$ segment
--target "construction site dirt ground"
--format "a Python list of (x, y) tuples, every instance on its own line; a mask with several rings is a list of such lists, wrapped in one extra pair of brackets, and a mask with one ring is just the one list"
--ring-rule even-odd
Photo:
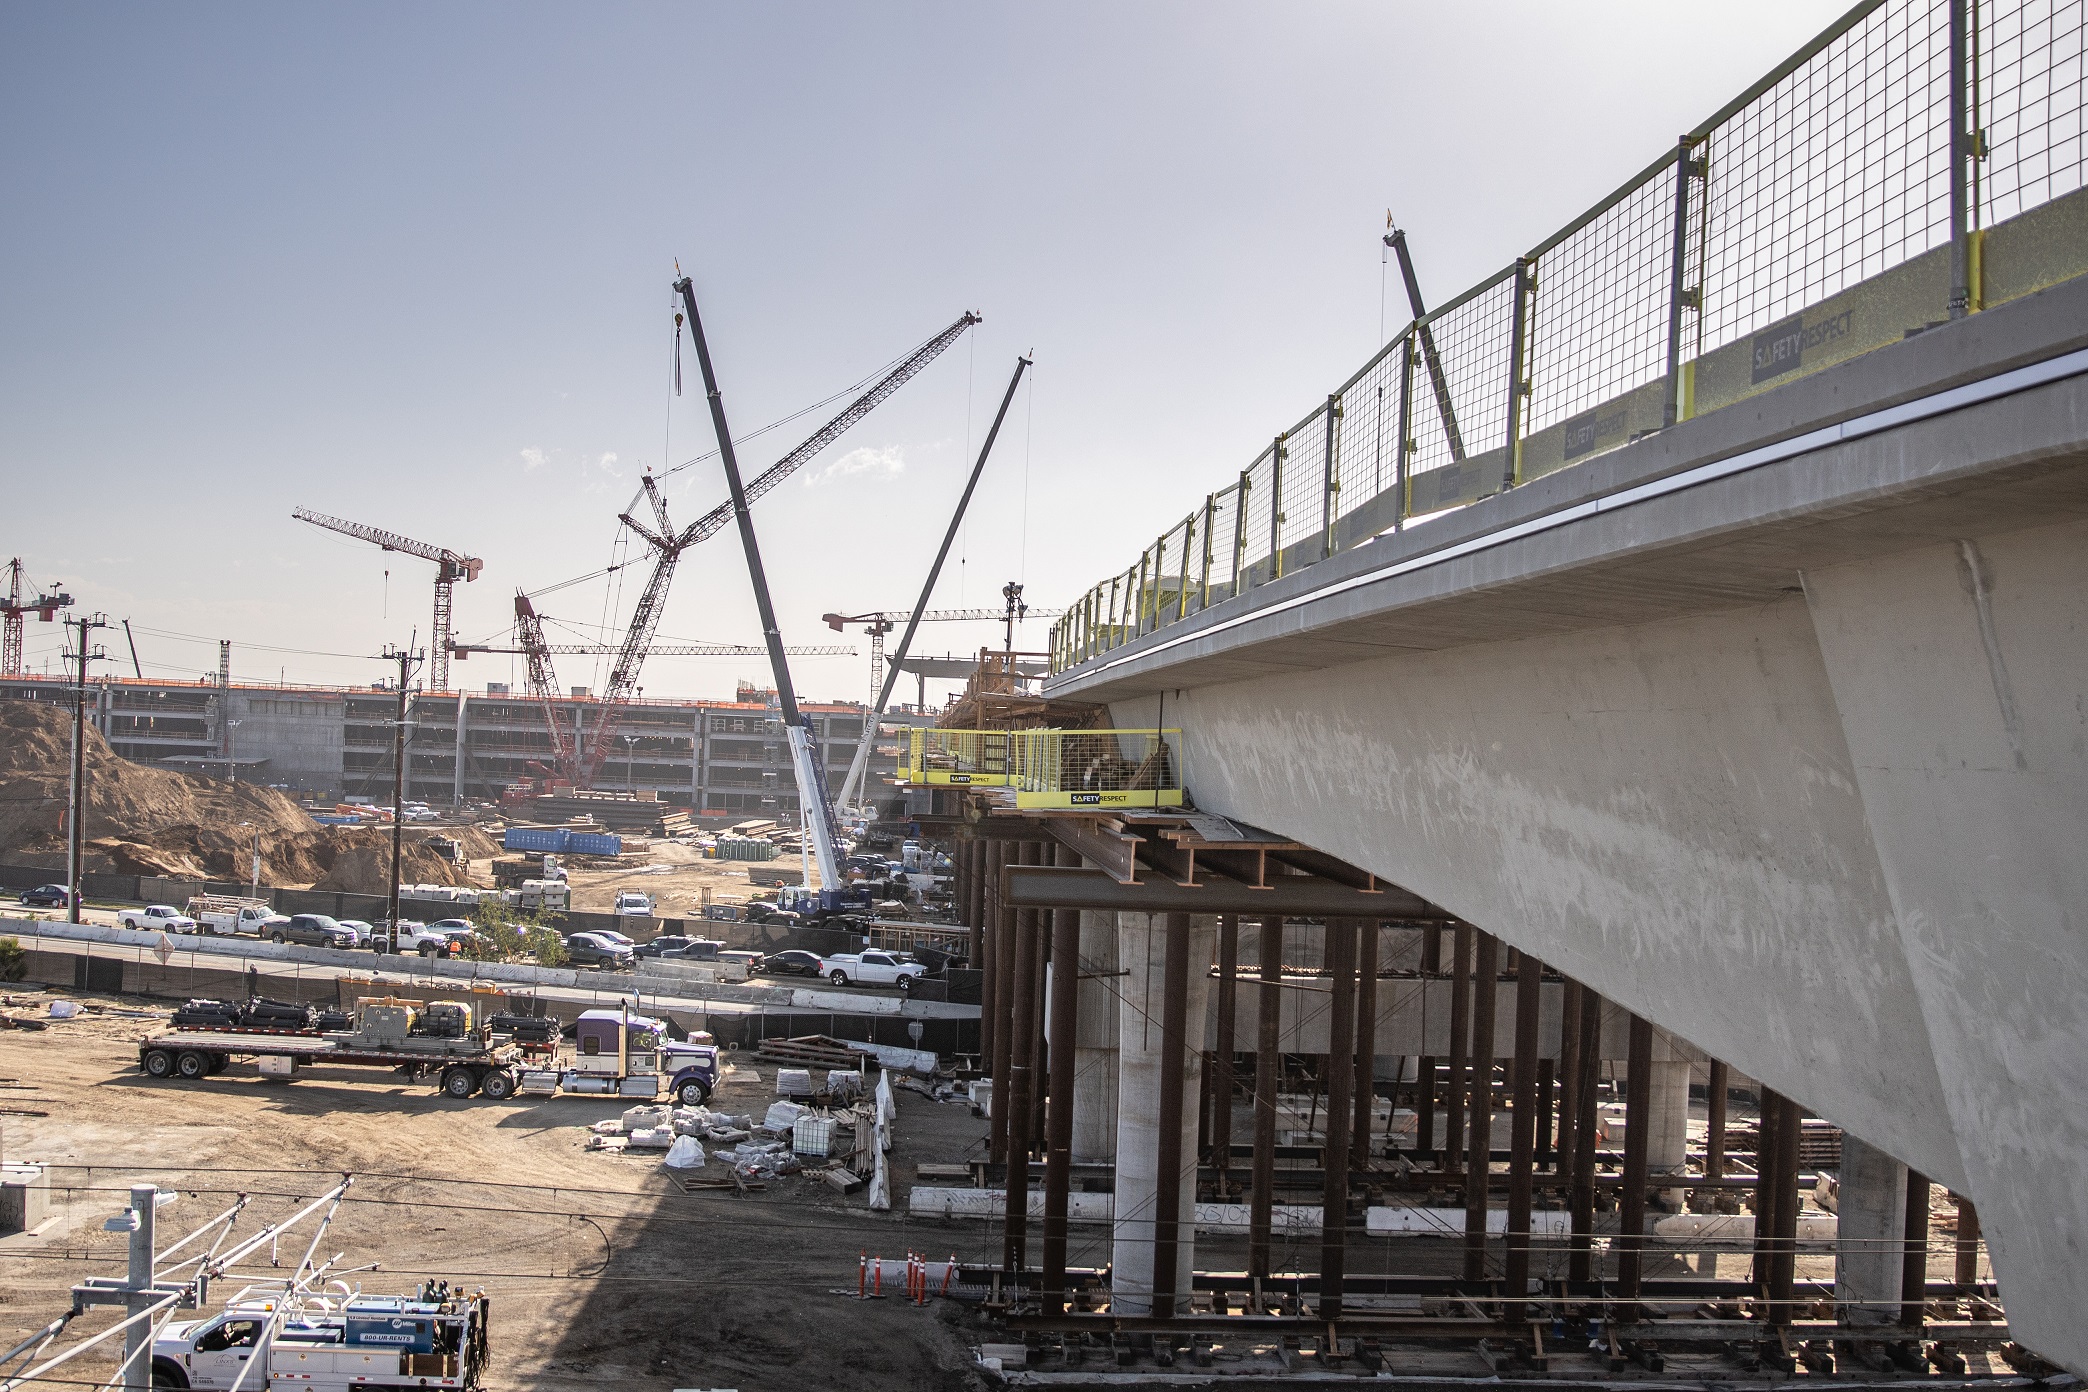
[[(573, 1098), (453, 1101), (383, 1070), (315, 1069), (290, 1083), (261, 1081), (250, 1064), (197, 1084), (150, 1081), (137, 1070), (136, 1041), (166, 1019), (164, 1004), (80, 996), (145, 1016), (89, 1015), (36, 1032), (0, 1031), (0, 1131), (6, 1157), (52, 1164), (52, 1217), (33, 1232), (0, 1238), (0, 1336), (10, 1345), (67, 1308), (69, 1285), (88, 1276), (122, 1276), (126, 1238), (101, 1229), (138, 1181), (180, 1190), (183, 1198), (160, 1212), (162, 1246), (251, 1192), (248, 1234), (351, 1173), (356, 1184), (321, 1246), (348, 1268), (379, 1264), (352, 1278), (372, 1292), (404, 1291), (436, 1277), (492, 1294), (490, 1388), (956, 1389), (980, 1386), (969, 1365), (976, 1315), (947, 1301), (853, 1300), (860, 1252), (900, 1259), (910, 1249), (977, 1256), (988, 1238), (981, 1225), (908, 1224), (901, 1212), (871, 1214), (862, 1193), (844, 1197), (815, 1177), (771, 1178), (760, 1193), (686, 1192), (656, 1152), (629, 1156), (585, 1151), (588, 1124), (619, 1115), (629, 1100)], [(910, 1176), (915, 1162), (960, 1160), (984, 1133), (968, 1108), (901, 1091), (893, 1174)], [(759, 1115), (774, 1098), (774, 1066), (737, 1054), (713, 1107)], [(259, 1255), (214, 1287), (217, 1298), (276, 1274)], [(106, 1381), (115, 1367), (95, 1349), (60, 1375)], [(293, 1267), (310, 1239), (310, 1222), (280, 1252)], [(116, 1316), (97, 1312), (74, 1325), (78, 1333), (104, 1329)]]

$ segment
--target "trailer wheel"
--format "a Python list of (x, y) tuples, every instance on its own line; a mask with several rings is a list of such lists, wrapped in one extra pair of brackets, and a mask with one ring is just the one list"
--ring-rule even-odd
[(686, 1107), (694, 1107), (704, 1105), (711, 1094), (711, 1086), (700, 1079), (689, 1079), (680, 1084), (676, 1091), (676, 1097), (680, 1104)]
[(212, 1075), (221, 1073), (229, 1066), (229, 1056), (221, 1053), (214, 1053), (209, 1056), (209, 1070)]
[(479, 1081), (467, 1067), (451, 1067), (442, 1073), (440, 1085), (443, 1092), (452, 1098), (465, 1099), (473, 1095), (479, 1089)]
[(513, 1095), (516, 1089), (516, 1081), (512, 1075), (503, 1071), (492, 1071), (485, 1075), (480, 1090), (485, 1098), (495, 1101), (505, 1100)]
[(183, 1051), (175, 1061), (176, 1071), (182, 1079), (190, 1081), (199, 1080), (208, 1076), (211, 1070), (208, 1056), (203, 1053), (195, 1051)]
[(166, 1078), (172, 1076), (175, 1070), (175, 1056), (166, 1050), (155, 1049), (147, 1052), (142, 1061), (143, 1070), (149, 1076), (156, 1078)]

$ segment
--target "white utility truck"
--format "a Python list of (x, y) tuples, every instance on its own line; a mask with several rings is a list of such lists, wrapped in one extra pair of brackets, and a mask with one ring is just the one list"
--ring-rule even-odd
[(876, 984), (897, 985), (903, 992), (927, 974), (927, 966), (905, 954), (878, 950), (870, 950), (856, 954), (837, 954), (822, 958), (821, 971), (836, 987), (854, 984)]
[(196, 895), (188, 901), (187, 912), (196, 922), (200, 931), (206, 934), (243, 935), (260, 936), (260, 925), (276, 915), (270, 903), (264, 899), (219, 895)]
[(216, 1317), (166, 1323), (152, 1346), (151, 1379), (153, 1387), (208, 1389), (300, 1389), (304, 1392), (374, 1392), (378, 1389), (435, 1388), (469, 1392), (480, 1387), (487, 1354), (489, 1300), (483, 1292), (452, 1289), (446, 1282), (430, 1281), (411, 1297), (368, 1296), (334, 1280), (324, 1292), (263, 1287), (244, 1288)]

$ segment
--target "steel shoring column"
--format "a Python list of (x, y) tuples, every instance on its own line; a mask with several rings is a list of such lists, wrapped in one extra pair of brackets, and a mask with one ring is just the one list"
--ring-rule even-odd
[(1798, 1200), (1796, 1189), (1802, 1122), (1797, 1102), (1781, 1097), (1776, 1149), (1777, 1195), (1770, 1296), (1773, 1322), (1787, 1325), (1795, 1319), (1795, 1267)]
[[(1009, 1124), (1012, 1112), (1010, 1092), (1013, 1049), (1013, 981), (1015, 958), (1015, 908), (997, 893), (992, 907), (988, 931), (993, 973), (990, 1010), (986, 1017), (994, 1022), (992, 1074), (993, 1080), (989, 1134), (989, 1160), (997, 1164), (1008, 1160)], [(1008, 865), (1020, 863), (1016, 842), (996, 842), (995, 880), (998, 885)]]
[(1710, 1062), (1707, 1090), (1708, 1114), (1704, 1175), (1707, 1180), (1716, 1180), (1724, 1177), (1725, 1137), (1729, 1083), (1729, 1068), (1725, 1062), (1714, 1060)]
[(1234, 1078), (1238, 952), (1238, 915), (1221, 915), (1218, 920), (1218, 964), (1216, 1021), (1210, 1132), (1213, 1164), (1216, 1170), (1219, 1196), (1222, 1202), (1231, 1198), (1232, 1103)]
[(1585, 1283), (1592, 1279), (1593, 1187), (1596, 1159), (1596, 1098), (1603, 1052), (1601, 1029), (1603, 1000), (1597, 991), (1583, 985), (1580, 995), (1579, 1056), (1575, 1093), (1574, 1146), (1571, 1168), (1571, 1243), (1569, 1261), (1569, 1281)]
[(1958, 1287), (1969, 1290), (1978, 1284), (1978, 1247), (1980, 1239), (1980, 1229), (1977, 1211), (1973, 1201), (1962, 1195), (1956, 1195), (1957, 1213), (1957, 1228), (1953, 1280)]
[(1351, 1154), (1357, 1166), (1367, 1171), (1374, 1168), (1375, 1153), (1372, 1125), (1375, 1099), (1374, 1076), (1377, 1001), (1376, 996), (1381, 925), (1375, 919), (1359, 922), (1356, 961), (1356, 994), (1354, 1119), (1351, 1130)]
[(1618, 1318), (1628, 1321), (1637, 1319), (1635, 1305), (1641, 1289), (1652, 1086), (1652, 1025), (1634, 1012), (1629, 1022), (1626, 1128), (1624, 1166), (1619, 1198), (1618, 1252), (1616, 1286), (1619, 1299), (1627, 1303)]
[[(1358, 1039), (1356, 1020), (1358, 982), (1356, 977), (1358, 920), (1328, 919), (1325, 930), (1330, 999), (1329, 1049), (1327, 1064), (1327, 1110), (1320, 1275), (1320, 1319), (1332, 1322), (1341, 1315), (1348, 1202), (1353, 1065)], [(1368, 930), (1374, 935), (1377, 926), (1372, 921)]]
[(1475, 930), (1470, 924), (1460, 923), (1455, 926), (1452, 943), (1452, 992), (1450, 1014), (1451, 1047), (1445, 1105), (1445, 1125), (1440, 1168), (1448, 1172), (1464, 1152), (1464, 1118), (1469, 1086), (1471, 974)]
[(1515, 1320), (1523, 1313), (1531, 1265), (1531, 1218), (1536, 1137), (1542, 962), (1526, 952), (1518, 954), (1514, 1045), (1513, 1100), (1504, 1280), (1507, 1303), (1501, 1317)]
[(970, 930), (968, 966), (974, 970), (980, 969), (983, 962), (983, 917), (985, 858), (986, 844), (975, 840), (967, 843), (966, 861), (969, 869), (965, 903), (965, 920)]
[(1466, 1281), (1483, 1281), (1486, 1273), (1486, 1249), (1491, 1145), (1492, 1091), (1496, 1007), (1499, 979), (1499, 940), (1490, 934), (1478, 933), (1472, 978), (1474, 993), (1469, 1061), (1471, 1077), (1465, 1188), (1466, 1220), (1463, 1276)]
[(1183, 1176), (1183, 1125), (1186, 1060), (1190, 917), (1187, 913), (1166, 914), (1162, 1051), (1157, 1180), (1155, 1189), (1152, 1291), (1152, 1315), (1166, 1320), (1177, 1313), (1178, 1246), (1181, 1235), (1180, 1207)]
[[(1415, 1106), (1417, 1127), (1415, 1146), (1417, 1159), (1435, 1148), (1435, 1056), (1424, 1054), (1417, 1059)], [(1442, 930), (1437, 924), (1424, 928), (1420, 967), (1421, 993), (1424, 1001), (1429, 982), (1440, 974)]]
[(1535, 1162), (1540, 1169), (1555, 1170), (1558, 1162), (1554, 1139), (1554, 1110), (1557, 1085), (1554, 1058), (1547, 1056), (1538, 1058), (1536, 1078), (1535, 1128), (1536, 1144)]
[[(1050, 1004), (1052, 1039), (1042, 1247), (1042, 1291), (1045, 1314), (1065, 1313), (1067, 1289), (1068, 1218), (1079, 985), (1080, 910), (1060, 909), (1053, 915), (1051, 953), (1053, 977)], [(1078, 863), (1078, 856), (1061, 846), (1057, 854), (1058, 863)]]
[(1918, 1337), (1923, 1325), (1926, 1296), (1928, 1244), (1930, 1221), (1929, 1201), (1930, 1179), (1908, 1167), (1905, 1202), (1903, 1261), (1901, 1275), (1901, 1323)]
[(1774, 1236), (1779, 1187), (1776, 1181), (1777, 1131), (1781, 1116), (1781, 1098), (1764, 1087), (1760, 1092), (1755, 1163), (1757, 1180), (1754, 1191), (1755, 1225), (1751, 1279), (1761, 1301), (1768, 1302), (1773, 1279)]
[(1250, 1204), (1249, 1277), (1259, 1280), (1270, 1276), (1277, 1090), (1280, 1072), (1280, 1025), (1284, 919), (1271, 915), (1262, 919), (1258, 947), (1260, 974), (1258, 989), (1258, 1023), (1254, 1101), (1254, 1130)]
[(1575, 1130), (1578, 1115), (1577, 1093), (1581, 1042), (1580, 1008), (1584, 989), (1579, 982), (1569, 978), (1564, 982), (1562, 994), (1558, 1082), (1557, 1134), (1553, 1161), (1554, 1175), (1570, 1183), (1576, 1151)]
[[(1029, 1072), (1030, 1117), (1027, 1134), (1033, 1151), (1039, 1149), (1046, 1127), (1046, 1081), (1049, 1075), (1049, 1046), (1045, 1030), (1045, 972), (1052, 911), (1040, 909), (1034, 912), (1032, 928), (1032, 975), (1033, 989), (1029, 1014), (1032, 1045)], [(1047, 865), (1052, 863), (1054, 842), (1030, 842), (1030, 864)]]
[[(1016, 909), (1013, 948), (1014, 986), (1008, 1027), (1011, 1038), (1011, 1062), (1007, 1096), (1006, 1167), (1003, 1258), (1004, 1271), (1019, 1272), (1025, 1267), (1032, 1110), (1031, 1101), (1036, 983), (1034, 971), (1038, 909)], [(1036, 844), (1021, 842), (1017, 853), (1022, 864), (1035, 864)]]

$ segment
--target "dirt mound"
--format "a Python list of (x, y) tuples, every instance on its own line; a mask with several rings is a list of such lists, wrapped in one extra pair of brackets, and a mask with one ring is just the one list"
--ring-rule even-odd
[[(388, 830), (344, 831), (325, 838), (330, 856), (325, 870), (312, 885), (314, 889), (348, 893), (387, 894), (390, 885), (391, 845)], [(470, 881), (458, 866), (408, 839), (401, 846), (400, 879), (406, 884), (468, 885)]]
[[(91, 724), (85, 731), (83, 829), (90, 851), (88, 867), (131, 873), (204, 872), (224, 878), (247, 878), (254, 837), (259, 835), (264, 861), (284, 860), (275, 877), (292, 881), (308, 878), (287, 871), (307, 869), (298, 844), (317, 833), (316, 824), (285, 793), (255, 785), (230, 783), (136, 764), (115, 755)], [(71, 753), (71, 720), (68, 711), (38, 701), (0, 700), (0, 856), (27, 863), (62, 863)]]

